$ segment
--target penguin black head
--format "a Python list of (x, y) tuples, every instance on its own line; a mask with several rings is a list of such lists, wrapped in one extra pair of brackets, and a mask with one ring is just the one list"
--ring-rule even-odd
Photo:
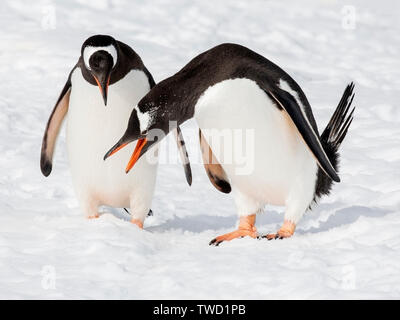
[(121, 139), (109, 150), (104, 157), (104, 161), (110, 156), (117, 152), (132, 142), (138, 140), (137, 144), (125, 170), (128, 173), (141, 156), (147, 152), (151, 147), (165, 137), (171, 129), (170, 128), (160, 129), (160, 123), (155, 122), (152, 126), (151, 122), (153, 121), (148, 112), (141, 112), (137, 105), (132, 112), (129, 120), (127, 129)]
[(115, 39), (110, 36), (104, 35), (96, 35), (87, 39), (83, 44), (81, 50), (81, 56), (84, 62), (84, 66), (93, 77), (100, 89), (105, 105), (107, 104), (107, 95), (111, 74), (119, 62), (118, 59), (118, 45)]
[[(168, 97), (164, 94), (158, 94), (156, 89), (155, 92), (151, 91), (135, 106), (131, 114), (126, 131), (120, 140), (108, 151), (104, 157), (104, 160), (123, 148), (131, 142), (138, 140), (136, 147), (126, 168), (126, 172), (127, 174), (140, 157), (144, 154), (154, 145), (166, 136), (171, 130), (176, 128), (182, 120), (177, 118), (176, 108), (168, 107)], [(153, 99), (154, 94), (159, 99)]]

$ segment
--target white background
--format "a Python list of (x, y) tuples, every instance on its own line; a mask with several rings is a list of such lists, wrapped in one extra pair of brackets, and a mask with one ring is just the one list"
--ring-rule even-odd
[[(89, 1), (0, 1), (0, 298), (236, 298), (241, 299), (306, 298), (400, 298), (400, 29), (398, 1), (233, 1)], [(217, 248), (207, 246), (211, 238), (234, 229), (237, 217), (231, 196), (220, 193), (211, 186), (199, 161), (196, 124), (192, 121), (185, 124), (184, 131), (193, 165), (193, 186), (187, 187), (180, 164), (160, 164), (156, 191), (152, 205), (154, 216), (145, 221), (145, 231), (140, 230), (125, 220), (119, 210), (103, 209), (106, 213), (96, 220), (85, 220), (74, 195), (67, 161), (64, 130), (59, 140), (52, 175), (47, 179), (41, 175), (39, 164), (41, 140), (47, 119), (71, 69), (79, 58), (81, 45), (86, 38), (97, 33), (109, 34), (132, 46), (158, 81), (176, 72), (194, 56), (222, 42), (240, 43), (258, 52), (284, 68), (301, 86), (309, 99), (321, 132), (333, 112), (347, 83), (356, 82), (355, 118), (342, 148), (341, 183), (335, 186), (330, 197), (324, 198), (300, 222), (293, 238), (280, 241), (262, 241), (243, 239), (223, 244)], [(275, 232), (283, 219), (282, 208), (270, 207), (257, 219), (259, 232)], [(355, 9), (355, 21), (350, 15)]]

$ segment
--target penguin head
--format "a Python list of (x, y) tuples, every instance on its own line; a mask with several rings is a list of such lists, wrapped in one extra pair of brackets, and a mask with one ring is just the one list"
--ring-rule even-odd
[(128, 126), (122, 138), (109, 150), (104, 157), (104, 161), (110, 156), (117, 152), (132, 142), (138, 140), (136, 147), (126, 168), (126, 173), (128, 173), (141, 156), (147, 152), (151, 147), (160, 141), (173, 129), (177, 127), (178, 123), (175, 116), (175, 113), (172, 108), (167, 108), (168, 104), (166, 102), (158, 101), (157, 105), (151, 97), (151, 92), (144, 97), (132, 111), (128, 124)]
[(113, 37), (105, 35), (96, 35), (87, 39), (83, 44), (81, 50), (81, 54), (85, 67), (93, 77), (100, 89), (105, 105), (107, 104), (107, 95), (111, 74), (119, 62), (118, 59), (118, 45)]
[(128, 173), (143, 154), (155, 144), (163, 138), (168, 131), (164, 131), (157, 128), (158, 125), (151, 116), (151, 112), (142, 112), (138, 104), (133, 110), (130, 117), (126, 131), (120, 140), (105, 154), (104, 159), (105, 160), (109, 157), (123, 148), (132, 142), (138, 140), (134, 151), (128, 163), (125, 171)]

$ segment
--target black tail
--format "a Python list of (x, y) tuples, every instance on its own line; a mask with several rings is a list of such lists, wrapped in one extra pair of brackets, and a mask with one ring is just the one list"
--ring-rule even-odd
[[(349, 112), (354, 96), (353, 89), (354, 91), (354, 83), (352, 82), (347, 86), (339, 103), (327, 126), (326, 127), (321, 136), (321, 142), (328, 157), (336, 171), (338, 171), (339, 159), (339, 154), (338, 150), (346, 135), (353, 118), (355, 107)], [(329, 194), (333, 182), (320, 168), (318, 172), (316, 191), (315, 194), (315, 198), (318, 198), (325, 194)]]
[(354, 87), (354, 83), (350, 83), (346, 88), (337, 108), (331, 118), (327, 126), (323, 132), (321, 136), (321, 141), (326, 145), (327, 144), (333, 147), (337, 150), (344, 139), (347, 133), (349, 127), (353, 119), (354, 107), (348, 116), (347, 115), (353, 100), (355, 94), (353, 92)]

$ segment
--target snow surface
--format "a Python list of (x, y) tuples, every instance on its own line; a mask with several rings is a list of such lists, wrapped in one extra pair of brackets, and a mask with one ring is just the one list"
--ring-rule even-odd
[[(279, 298), (400, 298), (400, 60), (399, 1), (247, 1), (138, 1), (112, 0), (92, 1), (76, 0), (72, 1), (0, 1), (0, 8), (0, 266), (0, 298), (113, 298), (169, 298), (173, 299), (204, 298), (272, 299)], [(183, 126), (192, 162), (194, 178), (192, 187), (187, 187), (181, 165), (173, 161), (176, 150), (172, 143), (163, 154), (170, 154), (172, 163), (160, 165), (156, 191), (152, 205), (154, 216), (146, 219), (144, 232), (126, 221), (127, 217), (119, 210), (107, 208), (98, 220), (85, 220), (74, 195), (67, 162), (64, 131), (59, 141), (51, 177), (43, 178), (39, 168), (41, 139), (47, 119), (70, 70), (79, 55), (81, 43), (89, 36), (98, 33), (110, 34), (132, 46), (141, 56), (157, 82), (172, 74), (197, 54), (222, 42), (240, 43), (264, 55), (288, 71), (302, 87), (308, 97), (321, 131), (329, 119), (347, 83), (355, 80), (357, 114), (342, 148), (341, 183), (335, 186), (331, 196), (326, 198), (300, 221), (294, 237), (280, 241), (259, 241), (247, 238), (213, 247), (207, 245), (214, 236), (233, 230), (237, 219), (232, 196), (220, 193), (210, 184), (200, 163), (196, 126), (192, 120)], [(283, 220), (282, 208), (270, 207), (258, 219), (259, 232), (274, 232)], [(354, 8), (356, 16), (355, 24), (347, 16)]]

